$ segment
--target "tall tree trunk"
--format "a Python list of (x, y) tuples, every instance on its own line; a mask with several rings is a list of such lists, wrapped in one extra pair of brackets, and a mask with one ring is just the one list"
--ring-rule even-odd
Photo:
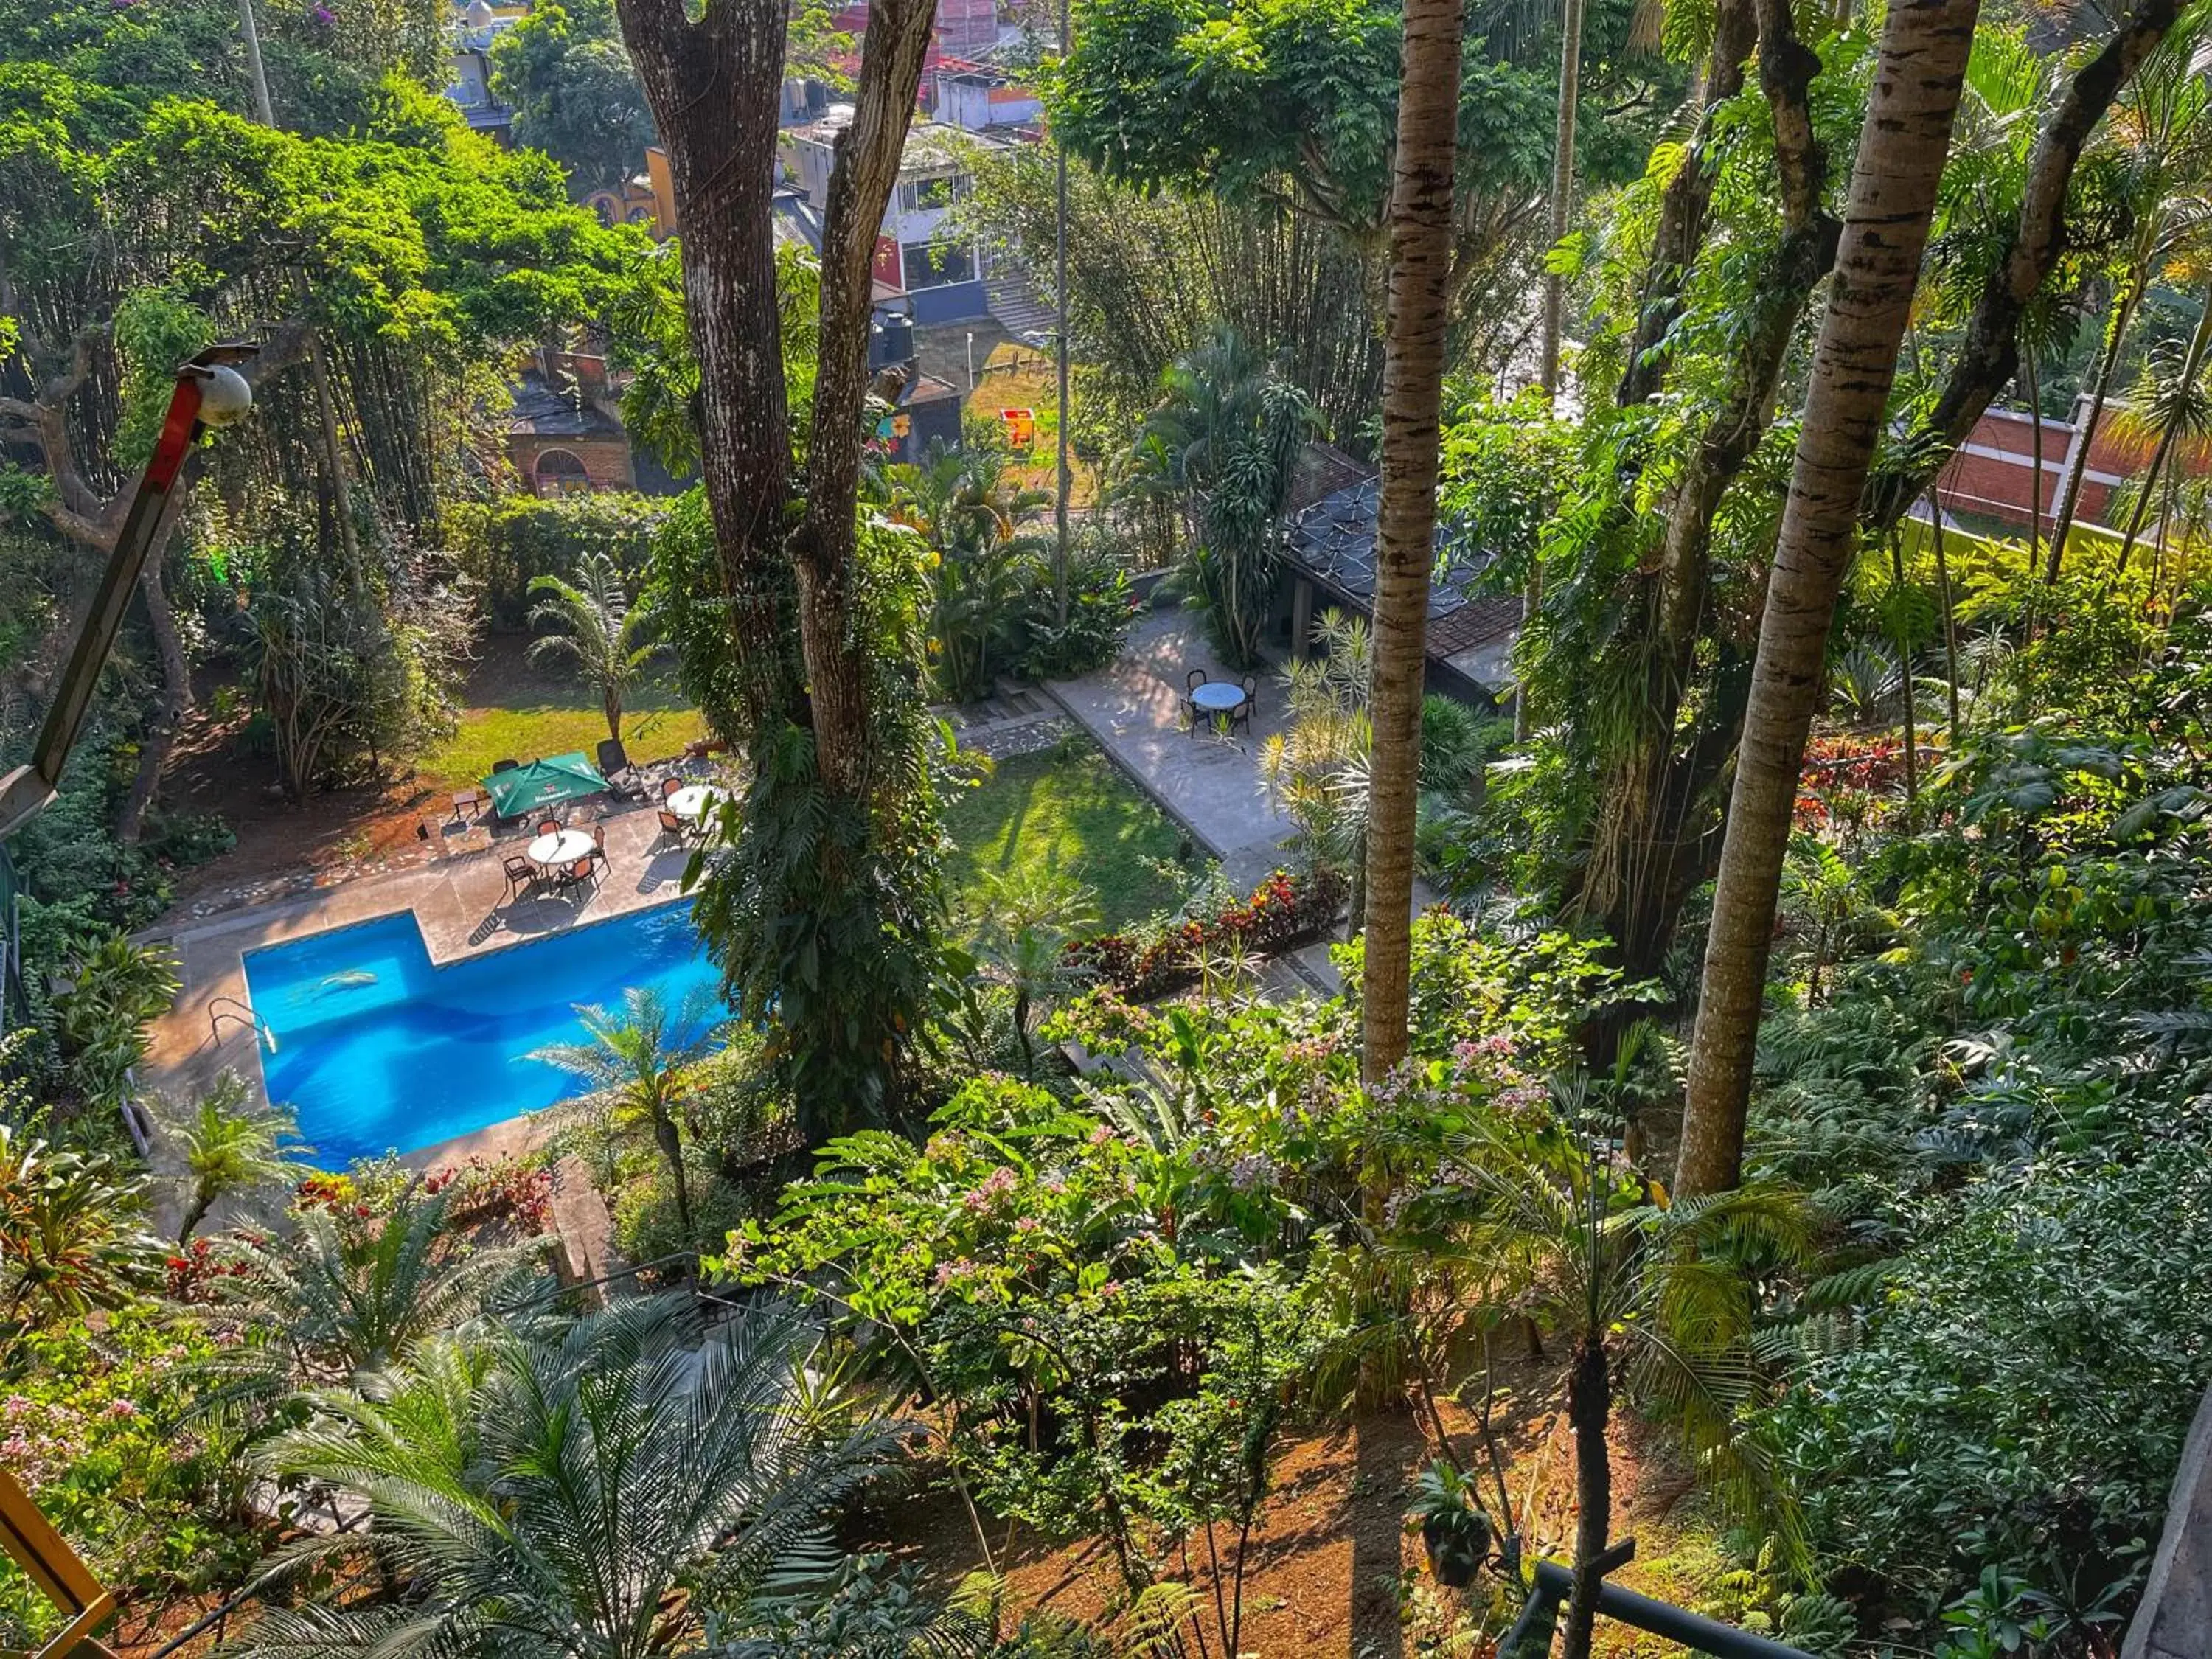
[(1569, 1380), (1567, 1412), (1575, 1443), (1577, 1505), (1573, 1590), (1567, 1613), (1561, 1659), (1589, 1659), (1593, 1638), (1596, 1596), (1603, 1581), (1595, 1565), (1607, 1547), (1611, 1507), (1611, 1480), (1607, 1433), (1610, 1407), (1610, 1376), (1602, 1330), (1587, 1329), (1577, 1345)]
[(2087, 471), (2090, 447), (2102, 416), (2126, 333), (2145, 289), (2147, 277), (2139, 273), (2115, 299), (2097, 369), (2092, 383), (2089, 405), (2079, 425), (2054, 515), (2044, 575), (2046, 584), (2055, 585), (2058, 580), (2066, 540), (2077, 512), (2081, 488)]
[(897, 177), (934, 19), (933, 0), (872, 0), (862, 47), (863, 70), (853, 122), (837, 141), (837, 157), (824, 210), (820, 293), (818, 364), (807, 460), (805, 512), (794, 542), (801, 634), (819, 776), (831, 795), (860, 803), (870, 787), (871, 727), (868, 689), (873, 643), (856, 617), (855, 514), (862, 423), (868, 389), (867, 343), (872, 313), (872, 252)]
[(1826, 159), (1814, 134), (1808, 97), (1820, 60), (1798, 38), (1784, 0), (1755, 0), (1759, 73), (1771, 111), (1785, 231), (1749, 312), (1725, 398), (1686, 461), (1671, 501), (1650, 603), (1657, 647), (1648, 654), (1638, 738), (1607, 771), (1605, 811), (1585, 868), (1583, 897), (1604, 919), (1628, 975), (1638, 979), (1657, 972), (1672, 940), (1680, 905), (1710, 869), (1711, 818), (1700, 805), (1733, 748), (1733, 720), (1723, 721), (1724, 742), (1704, 737), (1684, 748), (1677, 726), (1696, 663), (1709, 597), (1711, 528), (1720, 501), (1769, 428), (1784, 358), (1813, 289), (1832, 265), (1839, 227), (1823, 208)]
[(1452, 215), (1463, 20), (1462, 0), (1408, 0), (1405, 9), (1398, 135), (1389, 221), (1390, 265), (1370, 690), (1371, 745), (1363, 1016), (1363, 1074), (1372, 1083), (1389, 1074), (1407, 1049), (1411, 906), (1426, 615), (1433, 562), (1443, 354), (1452, 260)]
[(1887, 15), (1831, 292), (1815, 352), (1789, 498), (1765, 603), (1706, 951), (1676, 1178), (1678, 1196), (1700, 1196), (1735, 1187), (1740, 1176), (1744, 1121), (1780, 880), (1807, 737), (1823, 683), (1826, 646), (1839, 586), (1858, 544), (1860, 504), (1883, 424), (1972, 42), (1979, 0), (1899, 0)]
[(695, 22), (681, 0), (617, 0), (623, 33), (668, 155), (681, 237), (687, 323), (702, 373), (696, 402), (704, 489), (715, 531), (736, 678), (739, 730), (720, 733), (734, 742), (797, 708), (801, 696), (795, 593), (785, 547), (793, 459), (782, 365), (772, 201), (787, 10), (763, 0), (711, 0)]
[(1941, 501), (1936, 489), (1931, 484), (1928, 493), (1934, 559), (1937, 577), (1943, 634), (1948, 711), (1947, 742), (1955, 749), (1960, 738), (1960, 713), (1954, 595), (1948, 573)]

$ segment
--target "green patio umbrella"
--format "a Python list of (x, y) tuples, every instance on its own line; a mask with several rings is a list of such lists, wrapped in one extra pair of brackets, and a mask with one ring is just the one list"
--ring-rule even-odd
[(495, 774), (483, 780), (498, 817), (512, 818), (609, 789), (607, 781), (580, 750), (539, 759)]

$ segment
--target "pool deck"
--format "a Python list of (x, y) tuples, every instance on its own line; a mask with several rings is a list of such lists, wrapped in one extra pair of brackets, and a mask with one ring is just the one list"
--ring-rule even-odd
[[(242, 1020), (216, 1008), (222, 998), (251, 1006), (242, 959), (252, 950), (398, 914), (414, 913), (433, 964), (441, 965), (530, 940), (581, 923), (605, 920), (678, 898), (690, 853), (671, 846), (661, 835), (655, 811), (633, 807), (605, 816), (608, 869), (597, 888), (581, 898), (542, 896), (505, 905), (504, 857), (520, 850), (526, 836), (441, 856), (422, 866), (321, 889), (306, 896), (204, 921), (156, 927), (138, 936), (142, 943), (167, 943), (178, 955), (181, 990), (171, 1012), (152, 1024), (141, 1080), (153, 1091), (181, 1102), (228, 1067), (246, 1081), (253, 1102), (266, 1103), (256, 1035)], [(492, 1157), (527, 1149), (538, 1139), (536, 1125), (526, 1116), (407, 1153), (402, 1162), (421, 1168), (477, 1154)], [(164, 1170), (163, 1147), (157, 1143), (154, 1167)]]

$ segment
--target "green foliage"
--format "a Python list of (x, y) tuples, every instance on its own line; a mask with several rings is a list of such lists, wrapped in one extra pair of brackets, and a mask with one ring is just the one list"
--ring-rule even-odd
[(1216, 647), (1232, 668), (1255, 666), (1274, 597), (1281, 520), (1290, 497), (1298, 453), (1316, 423), (1310, 403), (1260, 351), (1225, 328), (1218, 328), (1206, 342), (1177, 362), (1163, 378), (1161, 403), (1147, 418), (1133, 457), (1139, 493), (1157, 492), (1177, 502), (1186, 520), (1186, 559), (1175, 580), (1188, 601), (1203, 614)]
[(374, 1519), (369, 1537), (348, 1540), (352, 1553), (402, 1574), (416, 1591), (405, 1603), (352, 1607), (325, 1602), (264, 1612), (240, 1644), (246, 1654), (376, 1654), (398, 1639), (550, 1658), (582, 1644), (605, 1655), (646, 1654), (696, 1632), (702, 1607), (742, 1605), (776, 1570), (828, 1571), (839, 1554), (826, 1531), (843, 1504), (896, 1452), (904, 1425), (874, 1422), (848, 1430), (808, 1422), (803, 1374), (815, 1334), (787, 1310), (760, 1307), (706, 1332), (689, 1297), (638, 1301), (534, 1337), (507, 1330), (474, 1347), (443, 1340), (428, 1346), (372, 1401), (332, 1389), (316, 1395), (317, 1420), (282, 1437), (270, 1461), (280, 1474), (322, 1481), (364, 1500)]
[(160, 1247), (143, 1228), (146, 1183), (105, 1156), (57, 1149), (0, 1121), (0, 1330), (14, 1340), (47, 1324), (79, 1321), (90, 1309), (121, 1307), (149, 1286), (160, 1270)]
[(553, 497), (510, 494), (489, 502), (458, 502), (447, 507), (443, 524), (459, 574), (476, 586), (492, 624), (511, 629), (522, 626), (531, 581), (542, 574), (573, 580), (584, 557), (596, 554), (610, 559), (632, 589), (647, 577), (653, 534), (665, 514), (666, 506), (646, 497), (614, 492)]
[(1036, 535), (1021, 533), (1022, 520), (1051, 500), (1046, 492), (1021, 489), (1003, 449), (981, 447), (948, 447), (935, 440), (920, 461), (886, 469), (894, 513), (928, 544), (927, 627), (934, 690), (939, 696), (956, 703), (975, 701), (989, 693), (1011, 647), (1024, 603), (1040, 581), (1042, 544)]
[(110, 1109), (131, 1095), (129, 1074), (146, 1055), (148, 1023), (168, 1012), (180, 987), (176, 957), (167, 946), (140, 946), (118, 933), (103, 937), (74, 959), (70, 988), (55, 999), (58, 1033), (71, 1085), (83, 1098)]
[(656, 137), (652, 117), (608, 0), (574, 0), (535, 9), (495, 40), (492, 51), (492, 91), (515, 109), (515, 141), (550, 155), (569, 173), (573, 187), (580, 192), (617, 186), (641, 164), (644, 149)]
[[(193, 1414), (178, 1379), (214, 1351), (209, 1338), (150, 1304), (136, 1301), (109, 1314), (97, 1334), (80, 1321), (21, 1336), (9, 1345), (0, 1437), (9, 1469), (106, 1586), (122, 1595), (154, 1597), (175, 1592), (227, 1589), (250, 1564), (258, 1547), (252, 1536), (231, 1530), (223, 1517), (241, 1492), (240, 1470), (220, 1428)], [(64, 1618), (12, 1562), (0, 1560), (0, 1642), (32, 1649), (58, 1633)]]
[(309, 1169), (304, 1158), (313, 1149), (299, 1143), (291, 1115), (277, 1109), (258, 1112), (249, 1109), (247, 1085), (234, 1073), (226, 1071), (200, 1097), (176, 1133), (185, 1169), (179, 1185), (184, 1210), (177, 1240), (181, 1249), (219, 1199), (251, 1196), (257, 1189), (290, 1185)]
[(1142, 603), (1133, 589), (1124, 561), (1112, 546), (1087, 540), (1073, 541), (1068, 558), (1066, 619), (1060, 621), (1057, 592), (1048, 568), (1038, 573), (1017, 613), (1012, 666), (1017, 677), (1030, 682), (1075, 678), (1097, 672), (1115, 661), (1141, 613)]

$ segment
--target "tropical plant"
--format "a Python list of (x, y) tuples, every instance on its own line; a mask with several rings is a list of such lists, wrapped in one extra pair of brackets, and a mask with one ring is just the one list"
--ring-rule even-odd
[(709, 993), (696, 993), (672, 1011), (655, 987), (628, 988), (619, 1014), (600, 1006), (578, 1006), (577, 1016), (589, 1036), (586, 1042), (550, 1046), (534, 1051), (529, 1058), (556, 1067), (588, 1085), (582, 1100), (618, 1129), (641, 1123), (648, 1128), (667, 1170), (684, 1236), (696, 1240), (679, 1118), (685, 1099), (698, 1086), (698, 1067), (723, 1042), (722, 1024)]
[(106, 934), (74, 960), (72, 983), (56, 998), (60, 1035), (73, 1081), (86, 1098), (102, 1101), (118, 1100), (129, 1089), (129, 1076), (145, 1055), (147, 1024), (168, 1012), (180, 987), (176, 957), (166, 946), (137, 945), (121, 933)]
[(533, 640), (528, 653), (533, 661), (564, 658), (574, 663), (583, 678), (599, 694), (611, 738), (619, 742), (625, 697), (662, 646), (644, 637), (653, 623), (650, 610), (633, 604), (618, 567), (608, 553), (592, 550), (577, 560), (575, 583), (550, 574), (532, 577), (528, 592), (542, 596), (528, 614), (531, 625), (556, 629)]
[(1036, 1003), (1069, 983), (1074, 973), (1068, 954), (1068, 944), (1098, 921), (1095, 893), (1071, 873), (1028, 863), (1007, 871), (986, 872), (977, 899), (977, 951), (1008, 984), (1012, 994), (1011, 1022), (1027, 1069), (1035, 1071), (1035, 1057), (1030, 1035), (1031, 1011)]
[(162, 1252), (142, 1224), (146, 1182), (120, 1171), (107, 1157), (58, 1150), (0, 1121), (0, 1328), (13, 1331), (57, 1317), (80, 1317), (91, 1309), (118, 1307), (158, 1281)]
[(247, 1108), (247, 1086), (235, 1073), (226, 1070), (198, 1098), (191, 1113), (175, 1128), (185, 1169), (178, 1181), (184, 1206), (176, 1240), (180, 1249), (189, 1243), (192, 1234), (219, 1200), (296, 1182), (310, 1168), (306, 1157), (314, 1149), (299, 1142), (293, 1117), (279, 1109), (258, 1112)]
[(422, 1346), (475, 1320), (535, 1273), (542, 1245), (535, 1237), (507, 1245), (471, 1245), (453, 1229), (454, 1189), (427, 1190), (404, 1189), (384, 1212), (348, 1197), (295, 1204), (282, 1234), (235, 1234), (222, 1245), (228, 1272), (210, 1278), (199, 1316), (213, 1327), (241, 1333), (244, 1343), (224, 1349), (209, 1368), (224, 1397), (266, 1398), (302, 1388), (380, 1389), (382, 1375), (407, 1361)]
[(1284, 731), (1269, 735), (1262, 748), (1262, 771), (1297, 830), (1299, 842), (1314, 860), (1345, 874), (1349, 882), (1348, 927), (1357, 933), (1364, 916), (1372, 730), (1368, 705), (1372, 637), (1364, 619), (1329, 609), (1315, 625), (1316, 653), (1292, 662), (1285, 673), (1288, 720)]
[(1011, 643), (1024, 599), (1037, 585), (1039, 541), (1018, 531), (1023, 518), (1051, 500), (1047, 493), (1022, 487), (1002, 449), (981, 445), (950, 448), (934, 440), (921, 460), (887, 470), (895, 512), (927, 540), (934, 556), (928, 568), (927, 628), (937, 691), (950, 701), (968, 702), (988, 694), (994, 682), (994, 653)]
[(1140, 495), (1162, 493), (1178, 501), (1185, 519), (1186, 560), (1176, 578), (1181, 592), (1204, 617), (1216, 647), (1232, 668), (1249, 668), (1258, 662), (1279, 564), (1279, 531), (1292, 485), (1297, 454), (1316, 422), (1310, 401), (1259, 349), (1226, 327), (1218, 327), (1205, 343), (1180, 359), (1163, 376), (1161, 401), (1146, 421), (1133, 456), (1133, 488)]
[(276, 1559), (362, 1558), (410, 1591), (398, 1604), (351, 1606), (334, 1598), (263, 1613), (239, 1650), (269, 1659), (294, 1655), (495, 1651), (523, 1659), (639, 1659), (696, 1644), (709, 1609), (741, 1607), (779, 1571), (829, 1571), (842, 1554), (830, 1532), (844, 1504), (895, 1457), (906, 1425), (872, 1421), (848, 1430), (816, 1421), (806, 1409), (803, 1373), (818, 1339), (810, 1323), (787, 1309), (758, 1305), (708, 1330), (689, 1295), (633, 1302), (538, 1335), (500, 1329), (474, 1346), (442, 1338), (424, 1346), (375, 1401), (334, 1389), (315, 1395), (316, 1419), (275, 1443), (267, 1464), (280, 1477), (313, 1480), (358, 1498), (373, 1520), (365, 1535), (317, 1540)]
[(1671, 1203), (1654, 1199), (1615, 1150), (1613, 1125), (1592, 1109), (1586, 1077), (1556, 1087), (1551, 1109), (1528, 1121), (1497, 1114), (1478, 1121), (1454, 1151), (1472, 1186), (1471, 1214), (1446, 1231), (1473, 1271), (1491, 1276), (1487, 1293), (1499, 1312), (1540, 1304), (1574, 1340), (1568, 1366), (1566, 1411), (1576, 1448), (1577, 1517), (1574, 1556), (1581, 1611), (1570, 1608), (1564, 1653), (1582, 1659), (1589, 1653), (1599, 1558), (1611, 1544), (1612, 1480), (1606, 1437), (1617, 1371), (1637, 1396), (1679, 1426), (1740, 1513), (1764, 1515), (1802, 1557), (1802, 1540), (1767, 1449), (1741, 1431), (1740, 1416), (1762, 1395), (1755, 1332), (1759, 1316), (1745, 1270), (1804, 1263), (1810, 1256), (1813, 1216), (1799, 1198), (1772, 1188), (1740, 1188), (1714, 1197)]

